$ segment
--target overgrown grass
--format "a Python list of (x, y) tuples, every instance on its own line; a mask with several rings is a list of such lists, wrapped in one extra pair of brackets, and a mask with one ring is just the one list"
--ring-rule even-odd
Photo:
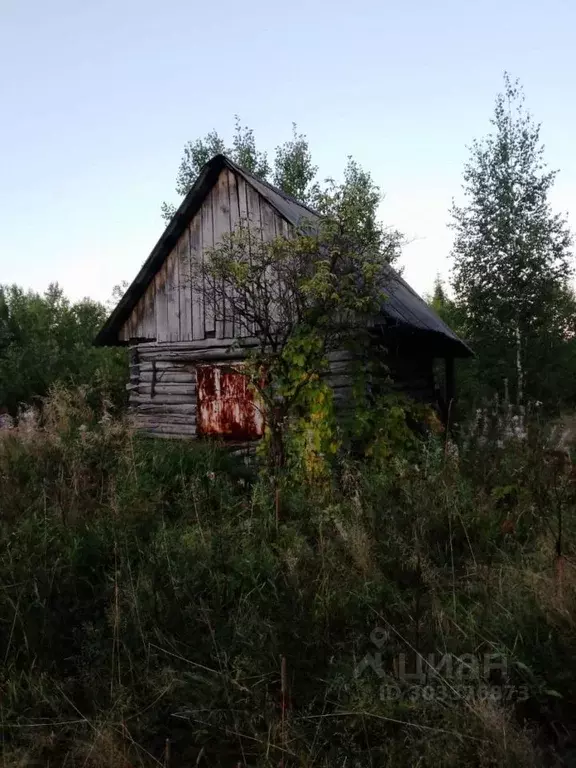
[[(502, 766), (559, 765), (571, 755), (576, 665), (574, 542), (576, 523), (572, 478), (567, 468), (546, 454), (538, 438), (496, 449), (491, 443), (468, 448), (458, 461), (447, 455), (441, 442), (424, 445), (418, 464), (401, 460), (367, 464), (343, 460), (329, 484), (285, 484), (278, 501), (270, 483), (217, 447), (135, 439), (118, 423), (90, 424), (80, 402), (47, 411), (45, 429), (0, 438), (0, 652), (2, 656), (0, 715), (3, 765), (132, 766)], [(472, 661), (489, 653), (505, 659), (506, 670), (485, 680)], [(426, 680), (401, 680), (401, 659), (412, 673), (420, 656)], [(455, 665), (434, 676), (428, 665), (450, 654)], [(559, 522), (563, 528), (558, 557)]]

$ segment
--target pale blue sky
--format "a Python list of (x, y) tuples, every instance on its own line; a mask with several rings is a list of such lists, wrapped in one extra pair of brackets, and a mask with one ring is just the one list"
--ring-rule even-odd
[(553, 197), (554, 204), (576, 221), (576, 0), (486, 0), (482, 3), (459, 0), (369, 0), (321, 2), (185, 2), (181, 0), (0, 0), (0, 280), (43, 290), (50, 281), (58, 281), (72, 297), (108, 298), (114, 284), (132, 278), (162, 232), (161, 200), (177, 201), (173, 186), (184, 142), (215, 128), (230, 137), (235, 112), (255, 130), (258, 144), (270, 150), (289, 136), (292, 120), (307, 134), (322, 176), (339, 174), (349, 153), (370, 170), (385, 194), (382, 218), (414, 239), (403, 256), (406, 277), (420, 293), (430, 289), (437, 270), (447, 275), (451, 235), (446, 226), (451, 198), (459, 193), (466, 144), (486, 131), (504, 68), (522, 79), (530, 109), (542, 123), (549, 164), (561, 170)]

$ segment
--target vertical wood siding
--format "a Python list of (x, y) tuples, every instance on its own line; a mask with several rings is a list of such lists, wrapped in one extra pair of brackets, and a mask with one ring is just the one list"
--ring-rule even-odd
[(219, 243), (223, 236), (239, 226), (249, 225), (265, 239), (271, 239), (280, 234), (288, 235), (289, 227), (259, 193), (229, 169), (224, 169), (216, 184), (160, 269), (121, 330), (120, 339), (124, 341), (141, 340), (168, 342), (199, 340), (208, 338), (231, 339), (238, 336), (250, 336), (253, 329), (245, 329), (224, 311), (217, 312), (203, 293), (192, 287), (190, 277), (192, 266), (204, 257), (205, 252)]
[[(204, 314), (204, 293), (197, 290), (196, 286), (190, 291), (192, 307), (192, 336), (193, 340), (201, 340), (205, 338)], [(202, 243), (201, 216), (199, 212), (194, 218), (189, 226), (190, 262), (191, 266), (203, 258)]]
[[(238, 184), (237, 177), (232, 173), (228, 173), (228, 194), (229, 204), (230, 230), (233, 231), (240, 225), (240, 209), (238, 195)], [(225, 314), (224, 338), (232, 338), (240, 334), (240, 328), (235, 329), (234, 318), (229, 319)]]

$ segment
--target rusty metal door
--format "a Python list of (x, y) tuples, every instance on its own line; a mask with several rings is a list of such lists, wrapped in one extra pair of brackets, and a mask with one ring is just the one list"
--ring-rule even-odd
[(257, 402), (253, 392), (249, 388), (247, 378), (240, 373), (231, 370), (225, 365), (199, 365), (197, 369), (197, 408), (198, 434), (205, 436), (218, 436), (225, 439), (244, 440), (256, 439), (262, 436), (264, 427), (262, 411)]

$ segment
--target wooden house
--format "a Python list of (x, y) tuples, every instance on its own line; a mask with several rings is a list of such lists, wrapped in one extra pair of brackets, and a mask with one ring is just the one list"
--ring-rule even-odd
[[(97, 345), (130, 345), (129, 405), (135, 428), (147, 434), (175, 437), (217, 436), (241, 440), (260, 437), (263, 430), (262, 418), (241, 374), (231, 372), (225, 364), (246, 354), (231, 344), (241, 334), (244, 348), (255, 342), (231, 321), (218, 320), (218, 313), (208, 310), (205, 299), (190, 279), (190, 267), (243, 220), (259, 230), (263, 238), (287, 235), (305, 220), (317, 218), (315, 213), (286, 194), (241, 169), (222, 154), (208, 162), (129, 288), (95, 339)], [(380, 316), (374, 319), (374, 332), (384, 336), (389, 368), (396, 387), (421, 400), (432, 402), (436, 398), (433, 363), (438, 358), (446, 360), (445, 401), (453, 397), (453, 358), (471, 356), (471, 351), (393, 269), (389, 269), (386, 287), (387, 297)], [(350, 382), (345, 375), (346, 361), (340, 353), (331, 359), (331, 381), (336, 397), (345, 398)]]

